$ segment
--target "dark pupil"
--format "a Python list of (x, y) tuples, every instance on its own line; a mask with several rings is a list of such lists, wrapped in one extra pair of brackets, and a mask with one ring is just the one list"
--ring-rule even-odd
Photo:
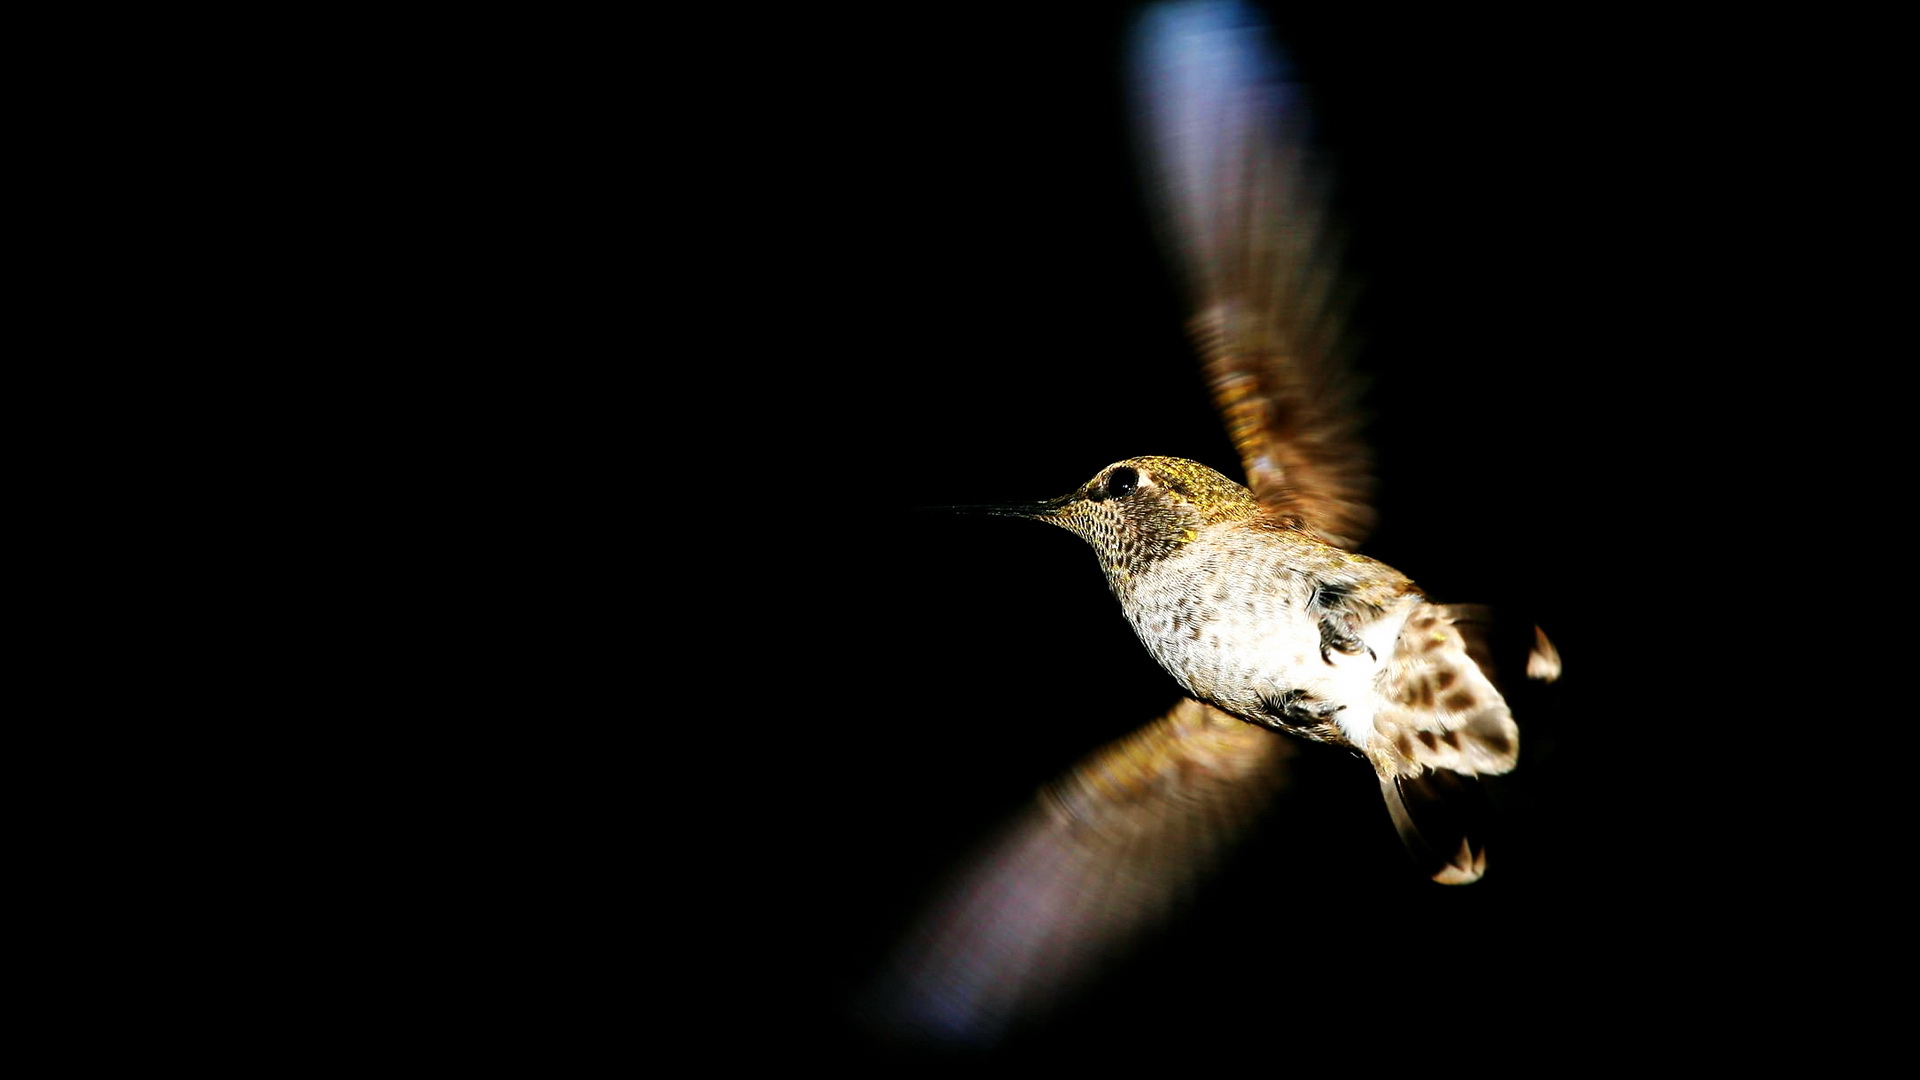
[(1105, 484), (1107, 493), (1111, 497), (1124, 497), (1134, 491), (1138, 480), (1137, 472), (1133, 468), (1123, 467), (1113, 471)]

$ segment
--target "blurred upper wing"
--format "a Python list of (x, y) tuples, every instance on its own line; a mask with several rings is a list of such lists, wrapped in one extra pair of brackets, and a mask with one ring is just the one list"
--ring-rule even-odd
[(1188, 699), (1159, 720), (1091, 755), (1041, 793), (1039, 798), (934, 907), (880, 987), (875, 1018), (898, 1035), (976, 1045), (992, 1043), (1014, 1019), (1031, 1019), (1083, 979), (1128, 939), (1162, 919), (1284, 786), (1294, 749), (1288, 740)]
[(1372, 475), (1355, 408), (1356, 386), (1342, 356), (1346, 294), (1338, 281), (1338, 242), (1325, 213), (1325, 184), (1310, 155), (1307, 111), (1284, 63), (1254, 15), (1237, 3), (1196, 2), (1160, 5), (1142, 18), (1136, 50), (1137, 107), (1162, 223), (1185, 275), (1194, 312), (1192, 327), (1210, 385), (1245, 467), (1249, 485), (1267, 510), (1346, 548), (1360, 543), (1372, 524)]

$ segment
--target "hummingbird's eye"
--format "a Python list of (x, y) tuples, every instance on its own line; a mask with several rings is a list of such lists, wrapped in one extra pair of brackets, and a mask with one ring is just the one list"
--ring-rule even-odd
[(1108, 496), (1117, 498), (1126, 496), (1135, 490), (1138, 482), (1138, 473), (1132, 467), (1120, 467), (1110, 473), (1104, 487)]

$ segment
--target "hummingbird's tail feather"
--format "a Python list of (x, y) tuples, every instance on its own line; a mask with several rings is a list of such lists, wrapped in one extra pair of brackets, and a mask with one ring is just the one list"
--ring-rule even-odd
[(1382, 702), (1373, 719), (1377, 740), (1369, 748), (1395, 828), (1417, 863), (1443, 885), (1477, 881), (1485, 869), (1484, 827), (1489, 810), (1477, 777), (1508, 772), (1518, 763), (1519, 731), (1504, 697), (1488, 673), (1494, 670), (1485, 609), (1423, 604), (1408, 617), (1383, 676)]
[(1400, 837), (1416, 864), (1441, 884), (1466, 884), (1478, 880), (1486, 870), (1484, 830), (1489, 811), (1485, 794), (1476, 777), (1441, 769), (1410, 776), (1381, 776), (1382, 793)]
[(1469, 654), (1500, 688), (1509, 690), (1520, 677), (1550, 683), (1558, 679), (1563, 669), (1560, 654), (1541, 628), (1509, 617), (1502, 618), (1488, 605), (1452, 603), (1443, 606), (1447, 616), (1462, 636)]
[(1161, 921), (1288, 783), (1293, 746), (1289, 741), (1191, 699), (1158, 720), (1092, 754), (1041, 793), (1040, 797), (933, 908), (871, 996), (868, 1020), (890, 1038), (947, 1045), (980, 1046), (996, 1043), (1010, 1026), (1037, 1018), (1147, 928)]
[(1406, 621), (1384, 674), (1383, 701), (1375, 715), (1374, 728), (1382, 740), (1370, 755), (1382, 775), (1416, 776), (1424, 770), (1437, 769), (1472, 775), (1505, 773), (1517, 764), (1520, 734), (1504, 698), (1474, 654), (1486, 652), (1475, 624), (1457, 622), (1449, 607), (1423, 603)]

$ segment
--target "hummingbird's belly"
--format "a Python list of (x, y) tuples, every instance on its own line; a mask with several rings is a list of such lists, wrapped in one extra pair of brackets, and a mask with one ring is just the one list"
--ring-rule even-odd
[(1371, 739), (1379, 694), (1379, 677), (1413, 604), (1401, 604), (1356, 629), (1366, 648), (1354, 653), (1325, 650), (1318, 616), (1307, 609), (1313, 586), (1302, 576), (1285, 571), (1263, 589), (1231, 589), (1217, 578), (1196, 592), (1178, 580), (1141, 583), (1127, 614), (1148, 651), (1189, 693), (1255, 724), (1285, 727), (1305, 736), (1365, 749)]

